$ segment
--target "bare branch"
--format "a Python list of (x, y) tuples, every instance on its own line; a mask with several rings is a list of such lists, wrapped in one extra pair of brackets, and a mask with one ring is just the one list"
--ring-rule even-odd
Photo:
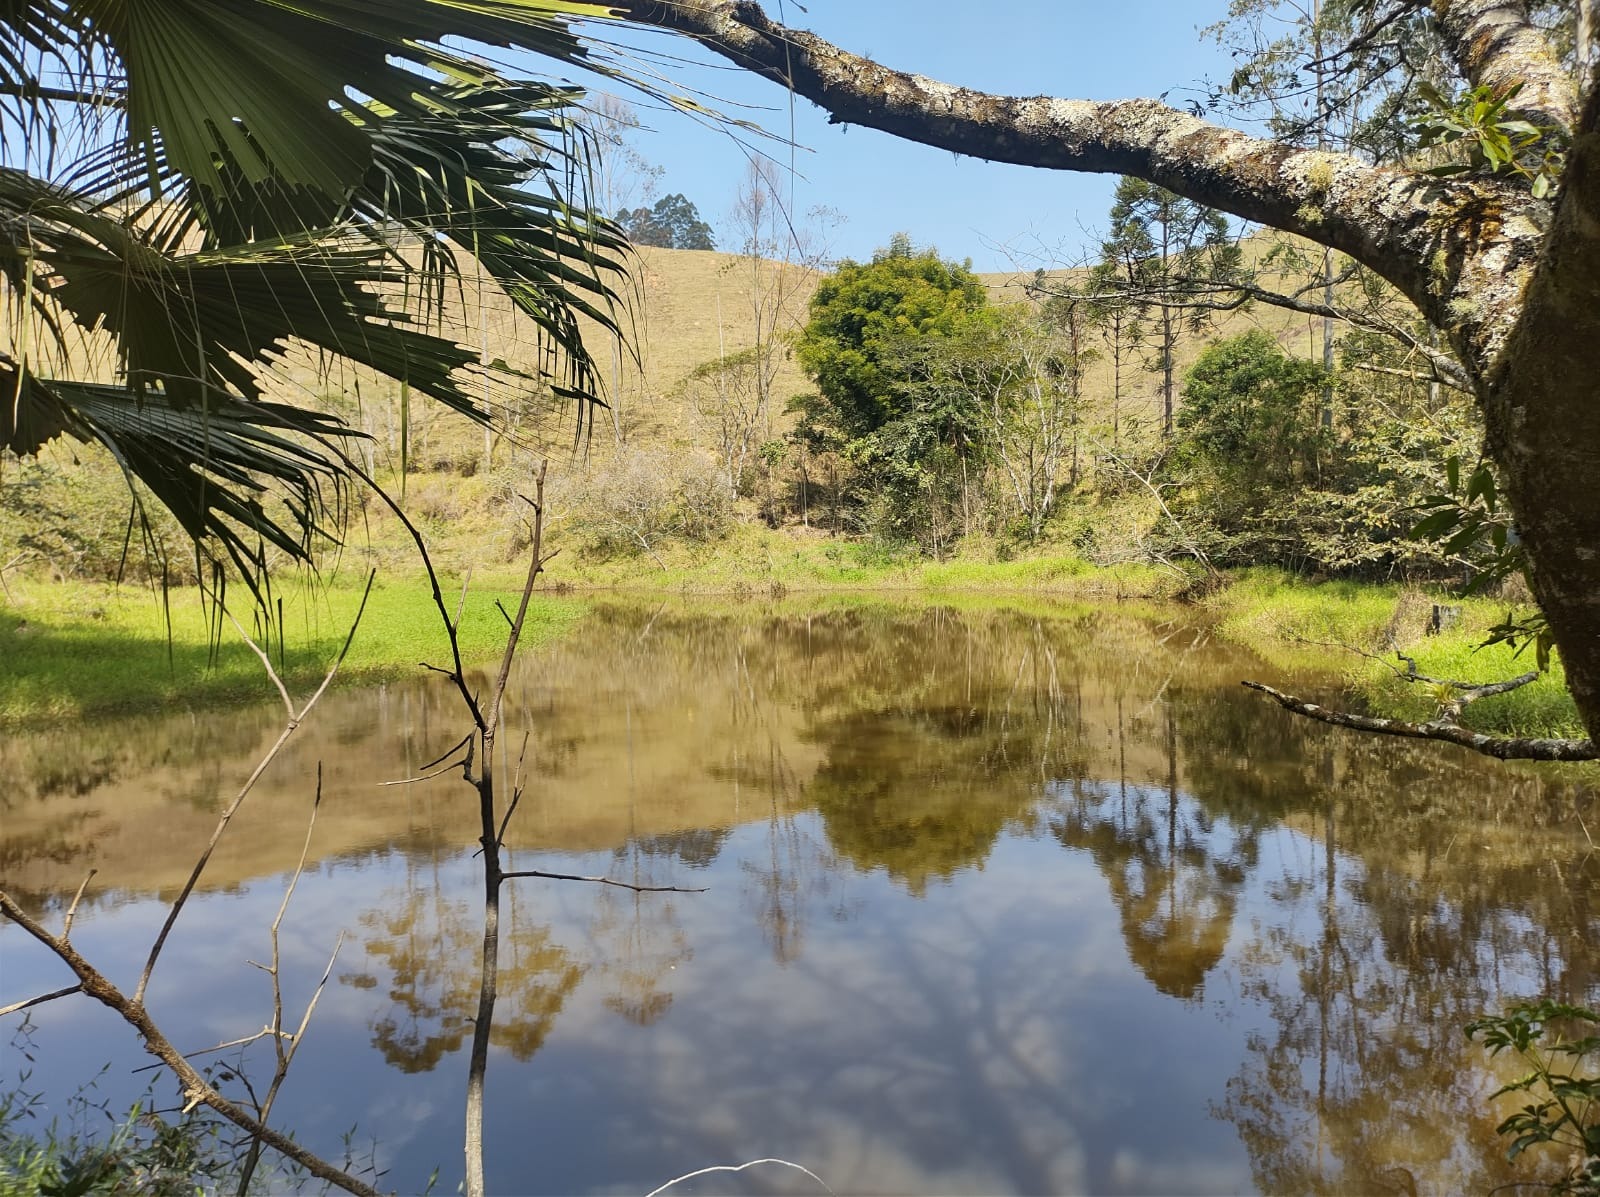
[(63, 997), (82, 992), (83, 988), (81, 984), (77, 984), (5, 1006), (0, 1008), (0, 1017), (19, 1012)]
[(75, 894), (65, 914), (61, 939), (69, 942), (73, 922), (82, 899), (89, 883), (98, 872), (97, 868), (91, 868), (86, 875)]
[(760, 1165), (779, 1165), (799, 1171), (816, 1182), (827, 1193), (832, 1195), (834, 1191), (818, 1176), (810, 1170), (790, 1161), (774, 1158), (767, 1158), (752, 1161), (736, 1166), (722, 1165), (703, 1168), (675, 1178), (649, 1193), (646, 1197), (657, 1197), (678, 1185), (704, 1175), (727, 1172), (738, 1173)]
[(234, 627), (243, 641), (260, 660), (269, 679), (278, 691), (288, 716), (292, 720), (294, 716), (294, 705), (287, 688), (272, 665), (269, 655), (245, 630), (230, 610), (219, 603), (220, 609)]
[[(807, 32), (778, 24), (753, 0), (616, 0), (611, 8), (635, 22), (688, 34), (731, 61), (814, 102), (839, 122), (875, 128), (892, 135), (980, 159), (1046, 168), (1137, 176), (1193, 200), (1339, 250), (1389, 279), (1440, 327), (1462, 326), (1462, 337), (1491, 357), (1505, 331), (1497, 326), (1468, 327), (1450, 313), (1449, 300), (1458, 287), (1486, 288), (1484, 296), (1518, 295), (1536, 259), (1541, 236), (1535, 228), (1501, 228), (1509, 249), (1493, 277), (1477, 273), (1465, 222), (1454, 219), (1491, 202), (1511, 208), (1534, 202), (1493, 179), (1432, 179), (1405, 170), (1376, 168), (1348, 155), (1301, 148), (1231, 129), (1149, 99), (1105, 101), (993, 95), (882, 66)], [(1493, 0), (1454, 0), (1457, 6), (1481, 8)], [(1445, 263), (1444, 276), (1429, 263)]]
[(640, 893), (653, 892), (702, 893), (710, 891), (706, 888), (690, 888), (674, 886), (651, 886), (637, 885), (612, 879), (602, 876), (588, 876), (564, 874), (535, 870), (504, 872), (501, 879), (506, 880), (518, 878), (538, 878), (563, 881), (583, 882), (621, 888)]
[(1381, 718), (1333, 710), (1281, 692), (1258, 682), (1244, 681), (1242, 685), (1265, 694), (1291, 713), (1336, 726), (1364, 732), (1408, 738), (1434, 740), (1455, 744), (1501, 760), (1588, 761), (1600, 759), (1600, 751), (1592, 740), (1497, 737), (1474, 732), (1451, 723), (1418, 724), (1395, 719)]
[(229, 807), (222, 813), (212, 835), (165, 920), (151, 949), (132, 999), (135, 1004), (141, 1004), (157, 961), (172, 928), (232, 819), (260, 778), (330, 686), (349, 651), (363, 615), (375, 578), (375, 570), (368, 577), (359, 607), (341, 650), (317, 689), (297, 714), (292, 711), (284, 730), (259, 762)]
[(1401, 368), (1383, 366), (1367, 362), (1348, 363), (1347, 368), (1357, 371), (1395, 377), (1417, 383), (1435, 383), (1471, 394), (1471, 388), (1458, 378), (1444, 376), (1435, 368), (1430, 374), (1419, 374), (1414, 371)]
[(140, 999), (130, 999), (93, 967), (70, 944), (57, 937), (31, 918), (8, 893), (0, 890), (0, 913), (15, 923), (64, 962), (79, 977), (81, 990), (116, 1012), (140, 1034), (147, 1049), (173, 1071), (189, 1105), (203, 1104), (305, 1169), (312, 1175), (360, 1197), (378, 1197), (377, 1190), (334, 1166), (258, 1120), (216, 1090), (173, 1046), (152, 1019)]

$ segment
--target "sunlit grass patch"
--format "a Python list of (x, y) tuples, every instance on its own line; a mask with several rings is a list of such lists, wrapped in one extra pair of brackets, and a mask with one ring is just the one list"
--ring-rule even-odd
[[(1435, 594), (1401, 587), (1341, 581), (1311, 583), (1280, 571), (1255, 568), (1236, 575), (1231, 585), (1207, 603), (1219, 616), (1218, 635), (1254, 650), (1275, 668), (1333, 670), (1377, 713), (1412, 720), (1426, 720), (1436, 715), (1442, 697), (1435, 686), (1404, 681), (1396, 672), (1408, 669), (1398, 651), (1415, 660), (1420, 674), (1444, 680), (1479, 684), (1510, 679), (1535, 668), (1531, 650), (1518, 655), (1506, 644), (1484, 646), (1490, 627), (1505, 618), (1505, 605), (1486, 599), (1463, 599), (1444, 589)], [(1471, 703), (1462, 716), (1463, 725), (1489, 733), (1525, 736), (1582, 737), (1584, 732), (1557, 658), (1547, 673), (1516, 691)], [(1423, 634), (1433, 603), (1460, 608), (1460, 620), (1437, 635)]]
[[(233, 627), (193, 589), (173, 590), (168, 596), (132, 585), (11, 583), (11, 600), (0, 606), (0, 721), (72, 717), (99, 711), (200, 706), (217, 702), (277, 700), (262, 664)], [(362, 601), (363, 580), (343, 578), (331, 582), (289, 581), (273, 593), (271, 628), (263, 627), (241, 591), (230, 600), (242, 625), (269, 651), (274, 666), (294, 692), (316, 685), (338, 654)], [(375, 585), (340, 676), (344, 682), (368, 682), (417, 673), (420, 662), (449, 665), (449, 645), (424, 579), (405, 578)], [(482, 588), (468, 592), (459, 629), (463, 656), (469, 664), (489, 659), (503, 646), (507, 624), (495, 601), (510, 609), (517, 596), (511, 590)], [(562, 634), (582, 615), (581, 602), (540, 595), (530, 609), (524, 642), (531, 646)], [(461, 597), (458, 588), (445, 598), (453, 616)]]

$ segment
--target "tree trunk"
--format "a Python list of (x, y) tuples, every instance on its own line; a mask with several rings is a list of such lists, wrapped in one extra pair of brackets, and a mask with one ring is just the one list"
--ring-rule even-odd
[[(1600, 740), (1600, 422), (1594, 381), (1600, 378), (1600, 133), (1589, 131), (1577, 138), (1542, 260), (1529, 287), (1519, 321), (1504, 358), (1490, 370), (1485, 405), (1490, 453), (1502, 469), (1530, 565), (1529, 580), (1557, 641), (1569, 685), (1592, 738)], [(1594, 130), (1595, 101), (1591, 99), (1588, 128)]]

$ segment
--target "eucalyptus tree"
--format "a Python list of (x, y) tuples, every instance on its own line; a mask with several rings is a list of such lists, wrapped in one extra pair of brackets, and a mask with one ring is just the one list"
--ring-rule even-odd
[[(351, 429), (334, 416), (277, 396), (267, 378), (299, 346), (355, 364), (483, 422), (498, 405), (544, 385), (584, 407), (598, 396), (595, 366), (580, 337), (580, 316), (614, 330), (611, 302), (624, 265), (625, 238), (584, 206), (587, 146), (572, 119), (582, 93), (533, 73), (539, 67), (620, 76), (608, 59), (576, 37), (570, 19), (608, 17), (607, 6), (558, 0), (395, 0), (381, 5), (345, 0), (141, 0), (0, 0), (0, 309), (9, 343), (0, 353), (0, 448), (24, 456), (63, 436), (106, 446), (128, 477), (169, 508), (210, 559), (257, 579), (271, 548), (304, 560), (351, 465)], [(511, 370), (450, 335), (441, 318), (469, 262), (501, 287), (538, 332), (537, 366)]]
[[(1099, 101), (986, 94), (880, 64), (774, 20), (754, 0), (623, 0), (613, 7), (636, 20), (692, 35), (735, 63), (813, 100), (838, 121), (863, 125), (963, 155), (1045, 168), (1131, 175), (1240, 218), (1292, 233), (1348, 256), (1397, 287), (1441, 335), (1451, 355), (1416, 348), (1472, 390), (1486, 423), (1488, 451), (1501, 468), (1523, 539), (1533, 589), (1560, 647), (1570, 686), (1592, 736), (1600, 734), (1600, 508), (1593, 500), (1594, 468), (1600, 457), (1600, 421), (1594, 418), (1590, 381), (1600, 374), (1600, 87), (1595, 86), (1593, 3), (1561, 6), (1565, 31), (1545, 25), (1521, 0), (1359, 0), (1349, 41), (1326, 49), (1340, 61), (1356, 59), (1398, 24), (1414, 21), (1449, 70), (1435, 125), (1447, 159), (1382, 165), (1358, 152), (1336, 152), (1223, 124), (1149, 98)], [(1395, 114), (1425, 99), (1407, 84), (1407, 59), (1385, 73), (1406, 95)]]

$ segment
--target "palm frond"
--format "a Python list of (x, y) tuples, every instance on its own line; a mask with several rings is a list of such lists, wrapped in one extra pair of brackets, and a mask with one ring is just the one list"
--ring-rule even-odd
[(205, 408), (172, 406), (161, 394), (137, 394), (125, 387), (38, 378), (0, 353), (0, 392), (9, 397), (0, 412), (0, 442), (20, 452), (29, 452), (62, 433), (106, 447), (129, 478), (145, 487), (175, 518), (204, 554), (224, 554), (248, 583), (260, 574), (264, 547), (271, 546), (294, 560), (310, 561), (315, 536), (336, 536), (320, 517), (336, 505), (345, 479), (340, 458), (329, 446), (361, 435), (332, 417), (281, 404), (245, 401), (233, 395), (213, 395)]

